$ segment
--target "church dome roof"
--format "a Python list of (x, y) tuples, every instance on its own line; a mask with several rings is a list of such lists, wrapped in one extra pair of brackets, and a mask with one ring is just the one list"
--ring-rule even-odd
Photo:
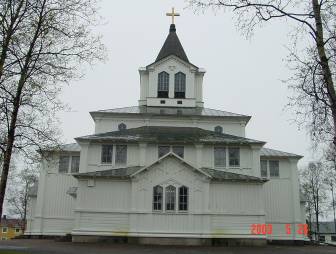
[(176, 33), (176, 29), (175, 24), (171, 24), (170, 26), (169, 33), (157, 57), (155, 61), (156, 62), (157, 62), (171, 55), (174, 55), (179, 58), (188, 63), (189, 63), (188, 57), (187, 56), (179, 39)]

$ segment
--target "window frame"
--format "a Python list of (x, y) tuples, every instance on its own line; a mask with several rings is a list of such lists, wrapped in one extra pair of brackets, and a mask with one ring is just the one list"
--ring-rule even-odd
[[(227, 147), (223, 146), (214, 146), (214, 167), (217, 168), (225, 168), (227, 164)], [(221, 158), (221, 161), (225, 162), (221, 164), (219, 163), (217, 163), (215, 162), (219, 160), (216, 160), (216, 155), (217, 155), (219, 154), (215, 152), (218, 150), (224, 150), (224, 158)]]
[[(127, 164), (127, 145), (121, 144), (116, 144), (115, 147), (115, 165), (123, 165)], [(119, 154), (121, 150), (118, 150), (119, 147), (119, 149), (121, 148), (125, 148), (123, 152), (124, 152), (122, 159), (122, 161), (119, 156), (121, 155)]]
[(186, 74), (182, 72), (179, 72), (174, 75), (174, 98), (183, 99), (187, 98), (186, 97)]
[(127, 129), (127, 125), (126, 124), (122, 122), (123, 123), (118, 124), (118, 131), (123, 131)]
[[(178, 211), (181, 212), (187, 212), (189, 209), (189, 189), (188, 187), (183, 185), (178, 188)], [(184, 208), (185, 206), (185, 209), (181, 209), (181, 204)], [(184, 194), (183, 192), (182, 194), (182, 190), (185, 190)], [(181, 201), (181, 196), (183, 200), (184, 199), (185, 200)]]
[[(269, 176), (271, 178), (280, 178), (280, 161), (278, 160), (270, 159), (272, 160), (268, 160)], [(271, 170), (271, 163), (274, 163), (272, 162), (277, 162), (277, 175), (272, 175)]]
[[(165, 211), (168, 212), (176, 212), (176, 187), (173, 185), (169, 185), (165, 187)], [(168, 206), (172, 208), (168, 209)]]
[[(72, 155), (71, 157), (71, 161), (70, 172), (73, 173), (77, 173), (79, 172), (80, 160), (80, 155)], [(78, 169), (77, 167), (74, 171), (74, 157), (77, 158), (78, 158)]]
[[(171, 146), (171, 152), (180, 157), (180, 158), (184, 158), (184, 146), (178, 145), (173, 145), (175, 146)], [(176, 152), (176, 149), (181, 149), (182, 147), (182, 153), (179, 154), (179, 152)]]
[[(228, 163), (229, 167), (235, 168), (239, 168), (241, 163), (240, 162), (240, 147), (228, 147)], [(238, 151), (238, 160), (237, 158), (231, 158), (232, 153), (229, 152), (233, 152), (231, 151)], [(235, 160), (237, 159), (238, 163), (239, 164), (234, 163), (236, 164), (231, 164), (231, 160)]]
[(8, 232), (8, 227), (2, 227), (2, 231), (0, 232), (5, 233), (7, 234)]
[[(157, 212), (161, 212), (163, 211), (164, 197), (164, 189), (161, 185), (157, 185), (153, 187), (153, 197), (152, 206), (153, 211)], [(161, 193), (155, 191), (158, 189), (162, 190), (161, 191)], [(156, 208), (159, 204), (160, 208)]]
[[(70, 157), (71, 157), (70, 155), (60, 154), (59, 157), (58, 173), (61, 174), (65, 174), (69, 173), (70, 163)], [(61, 163), (61, 158), (67, 158), (66, 166), (66, 170), (65, 168), (61, 170), (61, 164), (63, 164), (64, 162)]]
[(22, 229), (18, 228), (15, 228), (15, 233), (20, 233), (20, 230)]
[[(163, 157), (168, 154), (171, 150), (169, 145), (158, 145), (158, 159), (162, 158)], [(166, 151), (168, 152), (160, 152), (160, 147), (161, 149), (164, 148), (168, 148)]]
[[(269, 178), (268, 167), (268, 160), (262, 159), (260, 159), (260, 173), (261, 177), (268, 178)], [(265, 162), (266, 169), (265, 167), (266, 172), (266, 176), (263, 176), (262, 172), (263, 172), (262, 166), (262, 162)]]
[[(109, 165), (113, 164), (113, 159), (114, 151), (113, 153), (114, 148), (114, 145), (112, 144), (102, 144), (101, 147), (101, 164), (105, 165)], [(106, 148), (110, 148), (110, 155), (107, 155), (111, 157), (110, 161), (104, 160), (103, 159), (105, 155), (104, 154), (104, 147)], [(105, 160), (107, 158), (106, 156)]]
[(170, 77), (169, 73), (163, 71), (159, 73), (158, 74), (157, 92), (157, 98), (169, 98), (169, 85)]
[(218, 125), (214, 127), (214, 132), (218, 134), (223, 134), (223, 127), (219, 125)]

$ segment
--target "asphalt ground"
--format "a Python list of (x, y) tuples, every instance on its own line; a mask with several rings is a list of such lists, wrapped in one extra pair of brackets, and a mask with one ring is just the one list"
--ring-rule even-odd
[(156, 253), (163, 254), (231, 254), (242, 254), (246, 253), (253, 254), (306, 254), (326, 254), (331, 253), (336, 254), (336, 247), (330, 246), (311, 246), (307, 245), (303, 246), (283, 246), (269, 245), (262, 247), (231, 247), (191, 246), (160, 246), (138, 245), (124, 244), (102, 243), (85, 243), (57, 242), (53, 240), (34, 240), (30, 239), (24, 240), (18, 240), (0, 241), (0, 254), (99, 254), (152, 254)]

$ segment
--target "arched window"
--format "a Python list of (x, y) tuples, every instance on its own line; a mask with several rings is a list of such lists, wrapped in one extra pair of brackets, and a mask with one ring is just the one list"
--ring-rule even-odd
[(126, 124), (122, 123), (118, 125), (118, 129), (119, 131), (126, 130), (127, 127)]
[(168, 98), (169, 94), (169, 75), (168, 73), (163, 71), (158, 74), (158, 98)]
[(158, 185), (154, 187), (153, 188), (153, 210), (158, 211), (162, 211), (163, 194), (163, 187), (162, 187)]
[(220, 134), (223, 133), (223, 128), (221, 126), (217, 126), (214, 128), (215, 132)]
[(185, 98), (186, 84), (186, 75), (184, 73), (180, 72), (179, 72), (175, 74), (175, 93), (175, 98)]
[(179, 210), (182, 211), (187, 211), (188, 209), (188, 187), (184, 186), (181, 186), (179, 189)]
[(166, 187), (165, 191), (165, 195), (166, 211), (175, 211), (176, 195), (176, 188), (174, 186), (170, 185), (171, 186)]

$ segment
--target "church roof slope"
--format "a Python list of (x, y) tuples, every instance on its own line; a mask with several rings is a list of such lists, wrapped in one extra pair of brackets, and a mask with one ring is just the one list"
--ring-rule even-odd
[(188, 57), (187, 56), (179, 39), (176, 33), (176, 28), (174, 24), (170, 25), (169, 33), (157, 57), (155, 61), (156, 62), (157, 62), (171, 55), (174, 55), (186, 62), (189, 63)]
[(171, 116), (182, 116), (180, 117), (189, 116), (212, 117), (226, 117), (243, 118), (248, 121), (252, 117), (245, 115), (239, 114), (226, 111), (207, 108), (195, 107), (197, 108), (188, 108), (166, 107), (159, 107), (137, 106), (133, 106), (131, 107), (127, 107), (111, 109), (95, 111), (89, 113), (92, 115), (99, 114), (131, 114), (129, 115), (136, 114), (146, 115)]
[(262, 183), (268, 181), (266, 178), (263, 178), (252, 176), (240, 174), (230, 172), (219, 170), (208, 168), (200, 168), (204, 171), (209, 174), (212, 178), (212, 180), (224, 181), (228, 181), (247, 182), (258, 182)]
[(235, 144), (259, 144), (263, 145), (265, 142), (232, 135), (205, 130), (200, 128), (192, 127), (178, 127), (156, 126), (145, 126), (141, 127), (123, 130), (91, 135), (75, 138), (79, 141), (91, 140), (104, 141), (104, 140), (126, 142), (131, 142), (168, 143), (195, 143), (195, 142), (212, 144), (216, 143)]
[(98, 171), (83, 173), (79, 173), (73, 174), (74, 177), (79, 178), (95, 177), (96, 179), (97, 177), (104, 178), (128, 178), (133, 174), (142, 168), (141, 166), (131, 166), (133, 167), (118, 168), (106, 170)]
[(302, 158), (303, 156), (291, 153), (281, 151), (273, 149), (267, 148), (262, 148), (260, 152), (260, 156), (269, 157), (287, 157), (298, 158)]

